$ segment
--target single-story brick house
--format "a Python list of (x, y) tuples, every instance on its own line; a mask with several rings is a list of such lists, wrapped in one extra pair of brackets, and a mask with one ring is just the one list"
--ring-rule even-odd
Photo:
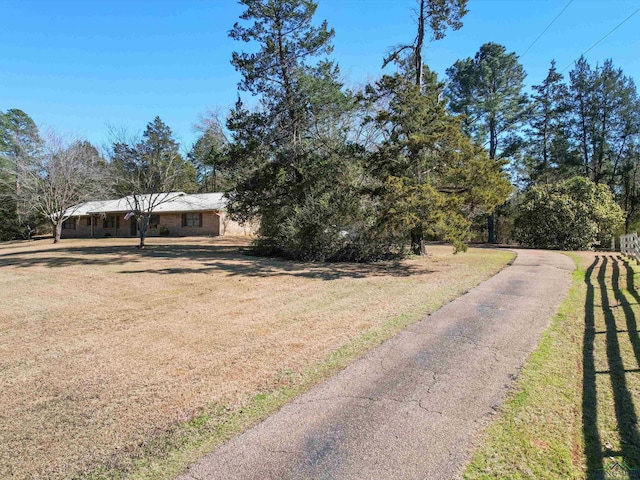
[[(227, 217), (225, 209), (227, 202), (222, 193), (186, 194), (182, 192), (171, 192), (163, 195), (162, 200), (158, 202), (157, 197), (150, 201), (158, 204), (152, 210), (147, 236), (158, 236), (162, 235), (177, 236), (207, 235), (211, 236), (228, 235), (247, 235), (253, 233), (253, 229), (247, 226), (243, 226)], [(86, 202), (73, 208), (71, 215), (62, 225), (62, 238), (138, 237), (138, 225), (135, 216), (128, 215), (134, 204), (132, 197), (124, 197), (116, 200), (96, 201)], [(140, 196), (136, 199), (141, 203), (149, 202), (150, 196)]]

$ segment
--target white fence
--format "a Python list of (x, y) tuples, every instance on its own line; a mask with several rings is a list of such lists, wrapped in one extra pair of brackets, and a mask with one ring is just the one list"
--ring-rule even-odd
[(640, 240), (636, 232), (628, 235), (620, 235), (620, 252), (627, 256), (634, 259), (640, 263)]

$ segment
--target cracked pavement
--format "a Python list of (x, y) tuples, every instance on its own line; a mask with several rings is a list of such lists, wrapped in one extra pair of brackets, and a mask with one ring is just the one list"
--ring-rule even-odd
[(178, 480), (293, 479), (440, 479), (458, 478), (471, 455), (473, 444), (484, 427), (503, 402), (519, 371), (568, 291), (574, 264), (567, 256), (554, 252), (515, 249), (518, 256), (509, 267), (376, 348), (344, 370), (290, 403), (260, 424), (217, 448), (187, 469)]

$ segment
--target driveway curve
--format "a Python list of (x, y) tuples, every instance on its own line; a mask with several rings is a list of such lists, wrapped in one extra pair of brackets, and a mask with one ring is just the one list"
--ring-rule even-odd
[(503, 402), (510, 386), (568, 291), (574, 264), (567, 256), (554, 252), (516, 249), (517, 256), (512, 265), (372, 351), (341, 372), (285, 406), (279, 412), (215, 450), (187, 469), (178, 480), (249, 479), (277, 480), (290, 479), (439, 479), (458, 478), (470, 456), (474, 440), (490, 417)]

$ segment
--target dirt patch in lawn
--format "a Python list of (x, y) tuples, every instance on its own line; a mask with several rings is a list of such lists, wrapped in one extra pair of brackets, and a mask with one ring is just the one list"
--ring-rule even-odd
[(472, 248), (467, 254), (453, 255), (451, 246), (431, 246), (429, 258), (414, 258), (392, 263), (362, 264), (309, 264), (248, 256), (243, 251), (246, 239), (197, 238), (193, 239), (150, 239), (147, 250), (134, 249), (135, 239), (67, 240), (56, 245), (41, 243), (0, 248), (0, 478), (67, 478), (84, 475), (99, 465), (114, 465), (138, 454), (147, 442), (215, 405), (239, 405), (292, 372), (304, 372), (350, 341), (400, 315), (416, 319), (449, 301), (499, 270), (513, 255), (506, 251)]

